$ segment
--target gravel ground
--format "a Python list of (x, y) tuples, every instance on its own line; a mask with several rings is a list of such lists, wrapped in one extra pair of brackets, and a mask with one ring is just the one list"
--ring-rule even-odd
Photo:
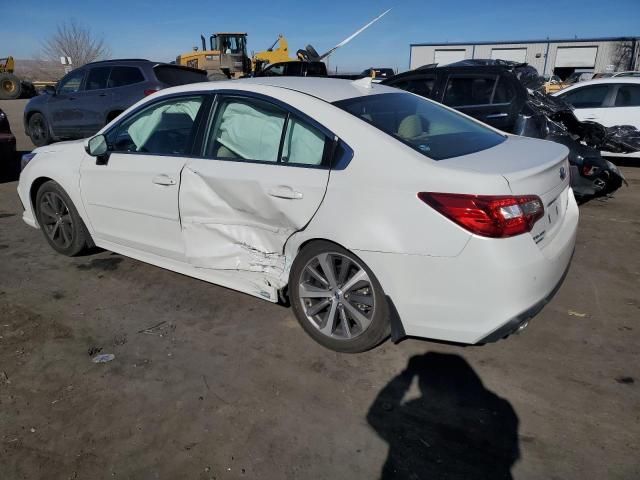
[[(329, 352), (308, 339), (288, 309), (105, 251), (71, 259), (53, 253), (40, 232), (23, 225), (15, 182), (0, 183), (0, 477), (4, 479), (42, 478), (221, 479), (373, 479), (378, 478), (529, 479), (640, 478), (640, 324), (640, 255), (637, 247), (640, 243), (640, 169), (623, 168), (631, 185), (607, 201), (594, 201), (582, 206), (578, 243), (572, 267), (560, 292), (523, 334), (483, 347), (461, 347), (411, 339), (394, 346), (389, 342), (366, 354), (344, 355)], [(110, 363), (93, 364), (90, 357), (97, 352), (116, 355)], [(21, 134), (20, 122), (14, 123), (15, 134)]]

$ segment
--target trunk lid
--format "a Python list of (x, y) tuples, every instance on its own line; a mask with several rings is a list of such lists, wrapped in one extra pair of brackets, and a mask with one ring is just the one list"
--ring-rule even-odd
[(541, 249), (551, 242), (557, 233), (567, 210), (570, 179), (568, 157), (568, 149), (564, 146), (553, 142), (514, 136), (509, 136), (507, 140), (496, 147), (469, 155), (441, 161), (439, 163), (448, 168), (474, 171), (485, 174), (497, 174), (504, 177), (513, 195), (536, 195), (541, 198), (545, 211), (544, 216), (537, 221), (530, 233), (536, 243)]

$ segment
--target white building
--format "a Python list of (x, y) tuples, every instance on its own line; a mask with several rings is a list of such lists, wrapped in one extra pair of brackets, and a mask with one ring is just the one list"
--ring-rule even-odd
[(436, 63), (440, 65), (444, 65), (465, 59), (501, 59), (527, 63), (533, 66), (543, 75), (557, 75), (564, 79), (575, 71), (594, 72), (610, 72), (640, 69), (640, 37), (621, 37), (615, 38), (572, 39), (499, 42), (454, 43), (434, 44), (423, 43), (410, 45), (410, 69), (424, 65)]

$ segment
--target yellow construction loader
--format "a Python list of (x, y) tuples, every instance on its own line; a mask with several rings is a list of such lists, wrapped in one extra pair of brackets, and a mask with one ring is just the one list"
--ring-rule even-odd
[(0, 99), (4, 100), (15, 99), (19, 98), (22, 93), (23, 87), (23, 82), (14, 74), (15, 64), (14, 58), (10, 56), (6, 58), (0, 58)]
[(201, 35), (202, 48), (194, 47), (193, 51), (176, 56), (176, 64), (206, 70), (210, 80), (218, 80), (238, 78), (251, 72), (251, 62), (247, 56), (246, 43), (247, 33), (213, 33), (209, 39), (209, 45), (207, 45), (205, 37)]

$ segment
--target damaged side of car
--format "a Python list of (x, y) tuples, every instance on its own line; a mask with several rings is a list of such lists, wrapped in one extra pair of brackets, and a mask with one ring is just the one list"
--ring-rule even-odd
[(334, 149), (335, 137), (309, 121), (264, 99), (230, 94), (217, 96), (214, 114), (204, 140), (204, 156), (187, 160), (181, 172), (179, 199), (180, 222), (184, 241), (186, 261), (205, 275), (233, 271), (254, 279), (251, 294), (277, 300), (277, 291), (287, 285), (289, 268), (292, 260), (285, 257), (285, 245), (291, 236), (305, 227), (311, 220), (320, 206), (325, 195), (329, 179), (330, 156)]

